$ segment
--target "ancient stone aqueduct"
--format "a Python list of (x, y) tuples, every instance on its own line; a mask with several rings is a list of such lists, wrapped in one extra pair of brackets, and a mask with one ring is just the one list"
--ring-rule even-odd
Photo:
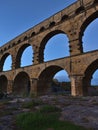
[[(86, 28), (94, 19), (98, 18), (98, 0), (83, 0), (82, 2), (79, 0), (78, 1), (74, 3), (70, 6), (61, 11), (42, 22), (15, 38), (0, 48), (0, 89), (5, 92), (11, 93), (15, 93), (19, 94), (26, 93), (38, 95), (47, 93), (47, 91), (50, 85), (51, 81), (53, 77), (58, 71), (62, 70), (66, 70), (70, 78), (71, 84), (71, 95), (76, 96), (88, 95), (88, 88), (89, 86), (90, 88), (92, 75), (94, 72), (98, 67), (98, 50), (88, 52), (84, 53), (83, 51), (83, 47), (82, 40), (83, 34)], [(70, 56), (50, 61), (46, 62), (44, 62), (44, 49), (47, 42), (50, 38), (59, 33), (62, 33), (67, 35), (69, 39), (69, 48)], [(22, 53), (28, 46), (32, 46), (32, 47), (34, 51), (34, 58), (33, 65), (28, 66), (24, 67), (20, 67)], [(9, 71), (3, 71), (3, 67), (5, 60), (10, 54), (12, 58), (12, 69)]]

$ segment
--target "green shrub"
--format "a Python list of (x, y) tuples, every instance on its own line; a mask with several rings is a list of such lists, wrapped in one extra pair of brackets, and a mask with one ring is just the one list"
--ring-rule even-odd
[(48, 127), (56, 120), (57, 120), (57, 115), (55, 114), (46, 115), (39, 112), (35, 112), (37, 113), (27, 113), (21, 114), (18, 116), (17, 117), (17, 123), (20, 129), (23, 130), (33, 130), (31, 129), (36, 130), (43, 130)]
[(45, 105), (40, 108), (40, 112), (43, 113), (56, 112), (60, 112), (61, 110), (61, 109), (55, 106), (49, 105)]
[(24, 113), (17, 116), (16, 121), (18, 129), (19, 130), (46, 130), (50, 128), (54, 130), (86, 130), (86, 129), (80, 126), (77, 126), (69, 122), (61, 121), (59, 119), (60, 114), (58, 113), (48, 113), (50, 114), (38, 112), (34, 113), (30, 113), (30, 112), (28, 113)]

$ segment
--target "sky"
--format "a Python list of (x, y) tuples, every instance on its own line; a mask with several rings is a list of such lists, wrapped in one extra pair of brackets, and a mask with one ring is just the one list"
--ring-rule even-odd
[[(0, 46), (4, 45), (5, 44), (17, 36), (29, 29), (38, 24), (42, 21), (58, 12), (68, 6), (77, 1), (78, 0), (0, 0)], [(49, 40), (45, 48), (44, 54), (45, 53), (44, 61), (46, 61), (62, 57), (69, 56), (68, 39), (66, 35), (64, 34), (58, 34)], [(88, 26), (85, 33), (84, 32), (83, 42), (84, 52), (98, 48), (98, 45), (96, 39), (97, 39), (98, 29), (98, 19), (95, 20), (95, 21)], [(28, 47), (24, 52), (22, 56), (22, 61), (21, 66), (30, 65), (32, 60), (33, 55), (32, 54), (32, 48), (30, 47)], [(4, 69), (5, 71), (9, 69), (11, 62), (11, 57), (9, 56), (6, 60), (4, 65)], [(61, 78), (64, 73), (64, 71), (59, 74), (56, 76)], [(26, 55), (28, 58), (28, 54), (29, 56), (30, 61), (31, 62), (27, 61)], [(95, 74), (96, 79), (97, 78), (97, 74)], [(52, 50), (56, 50), (54, 55), (54, 51)], [(67, 74), (68, 73), (64, 74), (67, 75)], [(61, 46), (58, 45), (60, 44)], [(95, 34), (96, 32), (96, 36)]]
[(76, 1), (77, 0), (54, 0), (35, 0), (0, 0), (0, 45), (2, 45), (8, 41), (9, 41), (13, 38), (17, 36), (30, 28), (44, 20), (54, 14), (63, 9), (67, 6)]

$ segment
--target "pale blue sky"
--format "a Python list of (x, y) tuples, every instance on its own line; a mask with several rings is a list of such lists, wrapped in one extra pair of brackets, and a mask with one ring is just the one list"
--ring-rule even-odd
[[(3, 45), (17, 36), (22, 33), (39, 23), (47, 18), (63, 9), (69, 5), (77, 1), (78, 0), (0, 0), (0, 46), (2, 46)], [(63, 34), (59, 34), (50, 39), (47, 44), (45, 48), (45, 61), (50, 60), (61, 57), (68, 56), (69, 54), (68, 45), (68, 41), (67, 36)], [(98, 49), (97, 37), (98, 31), (98, 19), (96, 19), (93, 23), (88, 26), (84, 34), (83, 41), (84, 52), (86, 52), (90, 50)], [(25, 53), (23, 53), (25, 61), (24, 59), (21, 66), (25, 65), (29, 65), (32, 60), (33, 55), (32, 57), (31, 47), (25, 50)], [(12, 65), (9, 64), (10, 60), (10, 57), (9, 59), (7, 59), (5, 63), (4, 70), (7, 70), (8, 67)], [(29, 61), (27, 61), (27, 57), (25, 60), (25, 58), (28, 54), (30, 56)], [(59, 77), (63, 76), (63, 74), (59, 74)], [(59, 46), (59, 43), (62, 43), (61, 46)], [(53, 49), (55, 49), (55, 55), (53, 50)], [(51, 56), (53, 56), (54, 54), (54, 57)], [(95, 76), (97, 75), (96, 73)]]

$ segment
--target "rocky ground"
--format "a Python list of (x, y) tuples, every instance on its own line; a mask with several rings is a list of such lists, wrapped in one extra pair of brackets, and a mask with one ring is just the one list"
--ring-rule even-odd
[[(25, 102), (30, 102), (32, 100), (39, 100), (44, 103), (49, 104), (55, 105), (60, 108), (62, 109), (60, 120), (68, 120), (76, 124), (83, 126), (87, 128), (89, 128), (89, 130), (98, 130), (98, 98), (97, 96), (89, 97), (76, 97), (61, 95), (44, 95), (46, 96), (41, 96), (35, 99), (29, 98), (19, 98), (4, 99), (0, 100), (0, 130), (17, 130), (15, 123), (15, 116), (22, 112), (29, 111), (29, 109), (26, 109), (20, 106)], [(41, 106), (39, 105), (40, 106), (36, 106), (36, 110), (37, 109)]]

